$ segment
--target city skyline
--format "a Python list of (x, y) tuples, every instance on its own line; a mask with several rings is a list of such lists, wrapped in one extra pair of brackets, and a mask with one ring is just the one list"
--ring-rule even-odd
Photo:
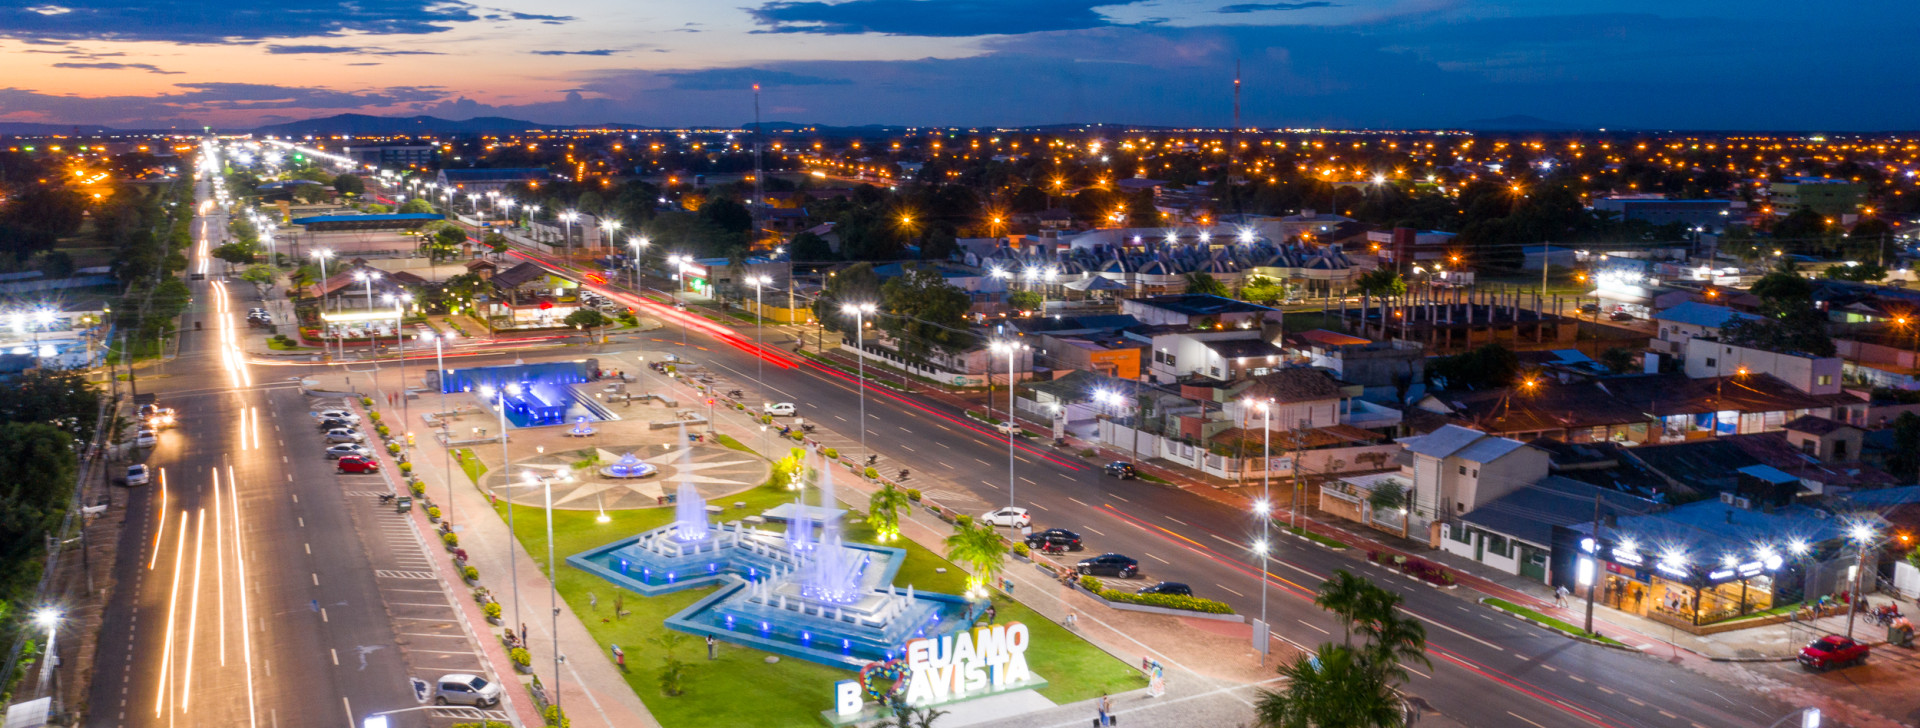
[(673, 0), (640, 7), (592, 1), (499, 7), (417, 0), (366, 7), (342, 3), (303, 12), (262, 12), (215, 0), (144, 9), (91, 0), (23, 5), (0, 11), (0, 49), (14, 59), (11, 80), (0, 89), (0, 122), (85, 123), (131, 128), (208, 125), (244, 127), (337, 114), (503, 116), (547, 124), (736, 125), (752, 120), (751, 84), (762, 84), (764, 119), (835, 125), (1007, 126), (1089, 122), (1222, 127), (1232, 123), (1234, 65), (1245, 79), (1241, 123), (1253, 127), (1434, 128), (1521, 115), (1578, 128), (1881, 131), (1919, 128), (1913, 109), (1872, 99), (1904, 97), (1914, 83), (1851, 70), (1896, 65), (1902, 44), (1895, 30), (1920, 12), (1882, 2), (1815, 13), (1781, 2), (1749, 3), (1736, 14), (1642, 2), (1462, 3), (1429, 0), (1276, 2), (927, 0), (763, 1), (735, 8)]

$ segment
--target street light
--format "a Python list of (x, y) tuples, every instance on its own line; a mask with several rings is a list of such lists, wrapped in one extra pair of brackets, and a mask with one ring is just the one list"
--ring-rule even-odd
[(644, 236), (634, 238), (629, 238), (628, 243), (634, 250), (633, 277), (633, 287), (637, 294), (640, 290), (640, 285), (642, 257), (646, 248), (650, 246), (650, 240)]
[(1014, 494), (1015, 482), (1015, 459), (1014, 434), (1018, 429), (1016, 422), (1015, 407), (1016, 376), (1015, 369), (1021, 351), (1028, 348), (1026, 345), (1010, 341), (995, 341), (989, 347), (994, 354), (1006, 354), (1008, 361), (1009, 383), (1007, 388), (1009, 400), (1008, 404), (1006, 425), (1009, 471), (1008, 489), (1009, 493), (1009, 507), (1014, 507), (1016, 502)]
[(864, 318), (878, 310), (874, 303), (843, 304), (841, 311), (846, 315), (851, 315), (856, 318), (858, 376), (861, 396), (860, 400), (859, 427), (862, 452), (871, 460), (871, 454), (867, 447), (866, 438), (865, 409), (867, 386), (864, 375), (865, 352), (864, 347)]
[[(762, 295), (763, 287), (771, 284), (772, 280), (768, 275), (748, 275), (747, 282), (754, 286), (756, 302), (755, 314), (758, 320), (755, 331), (756, 335), (756, 349), (763, 349), (762, 345), (764, 326), (764, 309), (762, 305)], [(764, 392), (763, 374), (764, 370), (764, 354), (756, 357), (756, 387)]]
[(566, 248), (568, 257), (571, 257), (571, 226), (578, 217), (578, 212), (574, 210), (570, 209), (559, 213), (558, 217), (562, 220), (565, 225), (565, 233), (563, 242)]
[(622, 223), (617, 220), (608, 219), (604, 219), (600, 222), (599, 226), (603, 233), (603, 238), (611, 242), (614, 233), (621, 227)]
[(327, 278), (326, 269), (326, 260), (334, 255), (332, 249), (316, 249), (309, 252), (310, 256), (317, 260), (321, 268), (322, 276), (320, 283), (323, 288), (323, 298), (324, 296), (324, 285)]
[(444, 368), (443, 351), (443, 342), (452, 336), (449, 332), (444, 334), (430, 331), (421, 335), (434, 343), (436, 359), (436, 384), (440, 392), (440, 412), (442, 432), (447, 434), (447, 442), (443, 443), (443, 452), (445, 456), (445, 468), (443, 472), (447, 473), (447, 483), (448, 499), (445, 518), (450, 530), (453, 523), (453, 503), (454, 497), (451, 458), (451, 443), (450, 419), (447, 419), (446, 392), (447, 384), (445, 378), (449, 371)]
[[(556, 471), (551, 477), (540, 477), (533, 471), (523, 471), (529, 480), (535, 481), (543, 486), (546, 515), (546, 532), (550, 596), (551, 624), (554, 659), (554, 688), (552, 692), (554, 706), (560, 706), (560, 655), (557, 623), (560, 612), (557, 603), (557, 572), (555, 568), (552, 499), (551, 485), (553, 480), (569, 480), (568, 468)], [(521, 637), (524, 644), (525, 635)]]
[(57, 628), (63, 618), (62, 610), (54, 607), (44, 607), (35, 611), (33, 618), (36, 625), (47, 630), (47, 643), (42, 655), (41, 673), (38, 692), (45, 693), (53, 676), (53, 667), (57, 657), (56, 644)]
[[(1267, 623), (1266, 603), (1267, 599), (1268, 545), (1270, 538), (1269, 530), (1271, 505), (1270, 479), (1271, 475), (1271, 401), (1256, 401), (1248, 398), (1244, 405), (1256, 408), (1262, 413), (1265, 444), (1263, 452), (1263, 494), (1261, 499), (1254, 504), (1254, 509), (1261, 521), (1261, 537), (1258, 550), (1261, 557), (1261, 623), (1264, 627)], [(1263, 644), (1259, 650), (1261, 667), (1264, 667), (1268, 644)]]
[[(512, 479), (511, 474), (511, 461), (508, 451), (507, 411), (506, 398), (509, 392), (517, 396), (520, 392), (519, 384), (508, 384), (503, 387), (494, 387), (490, 386), (483, 388), (483, 397), (494, 398), (497, 394), (500, 422), (500, 440), (503, 459), (503, 473), (509, 494), (507, 506), (510, 533), (517, 533), (514, 524), (515, 509), (511, 496)], [(513, 604), (514, 624), (521, 624), (520, 600), (518, 596), (517, 559), (514, 553), (517, 549), (509, 548), (511, 592)], [(521, 638), (524, 645), (525, 635), (521, 634)]]
[[(1868, 523), (1861, 521), (1848, 526), (1847, 538), (1855, 544), (1857, 554), (1856, 563), (1850, 582), (1852, 593), (1849, 605), (1858, 605), (1862, 596), (1862, 584), (1865, 570), (1864, 565), (1868, 545), (1877, 535), (1876, 529)], [(1854, 634), (1855, 616), (1860, 609), (1850, 607), (1848, 611), (1848, 625), (1847, 636), (1851, 640)]]

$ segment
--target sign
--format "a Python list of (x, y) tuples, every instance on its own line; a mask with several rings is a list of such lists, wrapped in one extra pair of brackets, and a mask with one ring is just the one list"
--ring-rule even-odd
[(863, 692), (859, 682), (852, 680), (844, 680), (834, 683), (835, 711), (839, 716), (854, 716), (859, 714), (863, 708)]
[(1021, 623), (1015, 622), (934, 638), (914, 640), (906, 644), (906, 658), (911, 677), (905, 701), (910, 705), (923, 706), (953, 701), (1022, 685), (1033, 677), (1024, 655), (1030, 643), (1030, 629)]

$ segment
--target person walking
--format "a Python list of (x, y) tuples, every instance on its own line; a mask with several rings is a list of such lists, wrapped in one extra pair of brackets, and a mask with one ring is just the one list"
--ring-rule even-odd
[(1111, 708), (1110, 698), (1104, 691), (1096, 701), (1097, 719), (1097, 725), (1102, 726), (1112, 725), (1110, 712)]
[(706, 635), (705, 640), (709, 661), (713, 661), (717, 659), (717, 641), (713, 635)]
[(1555, 598), (1556, 606), (1560, 608), (1568, 608), (1568, 603), (1569, 591), (1565, 585), (1559, 585), (1555, 591)]

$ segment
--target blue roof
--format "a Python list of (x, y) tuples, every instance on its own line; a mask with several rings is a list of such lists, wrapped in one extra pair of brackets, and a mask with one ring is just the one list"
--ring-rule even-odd
[(1736, 319), (1761, 320), (1761, 317), (1735, 311), (1727, 307), (1690, 301), (1674, 306), (1658, 313), (1654, 318), (1659, 321), (1667, 321), (1717, 329)]
[(1920, 502), (1920, 485), (1853, 491), (1844, 496), (1845, 505), (1856, 507), (1890, 507)]
[(1771, 466), (1762, 464), (1739, 468), (1735, 471), (1775, 485), (1799, 482), (1799, 478)]
[(1653, 501), (1622, 492), (1604, 489), (1562, 476), (1550, 476), (1484, 503), (1460, 518), (1485, 530), (1544, 546), (1551, 545), (1552, 527), (1587, 523), (1592, 516), (1592, 501), (1598, 494), (1603, 502), (1603, 516), (1621, 517), (1650, 512), (1658, 506)]
[[(1794, 539), (1816, 544), (1843, 537), (1847, 520), (1822, 510), (1796, 505), (1765, 511), (1743, 509), (1716, 499), (1700, 501), (1675, 507), (1663, 513), (1619, 518), (1617, 526), (1608, 528), (1606, 535), (1616, 541), (1623, 537), (1633, 539), (1641, 551), (1655, 556), (1675, 548), (1695, 564), (1715, 564), (1726, 554), (1752, 554), (1757, 546), (1770, 545), (1778, 549)], [(1582, 533), (1590, 533), (1591, 521), (1571, 527)]]
[(412, 221), (417, 220), (428, 221), (445, 219), (443, 215), (436, 213), (391, 213), (387, 214), (343, 215), (333, 215), (298, 218), (291, 220), (292, 224), (305, 225), (322, 223)]

